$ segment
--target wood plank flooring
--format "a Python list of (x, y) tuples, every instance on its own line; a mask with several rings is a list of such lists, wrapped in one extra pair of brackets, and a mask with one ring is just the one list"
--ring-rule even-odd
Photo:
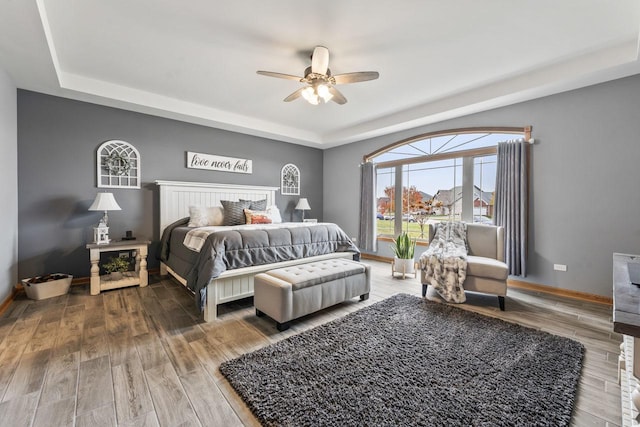
[[(251, 298), (220, 307), (218, 321), (209, 324), (203, 323), (190, 294), (179, 284), (168, 278), (151, 277), (149, 286), (108, 291), (96, 296), (90, 295), (88, 286), (74, 286), (68, 295), (40, 301), (30, 301), (21, 293), (0, 318), (0, 424), (15, 426), (255, 426), (260, 424), (217, 370), (220, 363), (341, 316), (400, 292), (420, 295), (421, 288), (418, 278), (392, 278), (389, 264), (366, 260), (373, 270), (371, 298), (363, 303), (355, 299), (294, 322), (290, 330), (279, 334), (270, 318), (255, 316)], [(572, 426), (617, 426), (621, 424), (620, 389), (617, 383), (617, 360), (622, 337), (612, 331), (611, 306), (585, 302), (510, 288), (505, 312), (499, 312), (496, 296), (470, 295), (462, 308), (576, 339), (587, 348)]]

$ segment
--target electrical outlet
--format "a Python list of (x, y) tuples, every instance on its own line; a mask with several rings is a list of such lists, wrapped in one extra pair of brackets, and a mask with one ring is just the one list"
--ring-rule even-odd
[(567, 265), (559, 264), (554, 264), (554, 270), (559, 271), (567, 272)]
[(357, 238), (355, 237), (351, 237), (352, 242), (355, 244), (357, 243)]

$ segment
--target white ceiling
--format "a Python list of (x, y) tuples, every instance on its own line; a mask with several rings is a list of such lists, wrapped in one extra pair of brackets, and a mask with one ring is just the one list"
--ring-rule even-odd
[[(360, 0), (315, 2), (246, 0), (231, 2), (204, 0), (4, 0), (0, 5), (0, 67), (6, 69), (17, 87), (320, 148), (325, 148), (630, 75), (640, 73), (638, 50), (640, 23), (640, 3), (636, 0), (455, 0), (405, 0), (401, 2)], [(318, 44), (330, 49), (330, 67), (333, 74), (357, 71), (379, 71), (379, 80), (339, 86), (349, 103), (312, 106), (301, 99), (287, 104), (281, 101), (302, 84), (255, 74), (258, 69), (300, 75), (309, 64), (308, 54)]]

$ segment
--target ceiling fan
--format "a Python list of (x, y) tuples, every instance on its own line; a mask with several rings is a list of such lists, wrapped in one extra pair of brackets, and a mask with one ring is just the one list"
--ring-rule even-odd
[(308, 85), (298, 89), (283, 100), (289, 102), (297, 99), (301, 96), (311, 104), (316, 105), (320, 103), (325, 103), (331, 100), (341, 105), (346, 103), (347, 99), (344, 96), (334, 85), (360, 82), (378, 79), (379, 73), (374, 71), (356, 72), (333, 75), (328, 67), (329, 59), (329, 50), (323, 46), (316, 46), (311, 56), (311, 66), (306, 68), (304, 73), (304, 77), (300, 77), (288, 74), (266, 71), (257, 71), (258, 74), (268, 76), (298, 81)]

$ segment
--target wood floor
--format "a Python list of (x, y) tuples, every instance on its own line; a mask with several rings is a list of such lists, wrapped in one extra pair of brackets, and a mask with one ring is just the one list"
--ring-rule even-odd
[[(32, 301), (20, 294), (0, 319), (0, 424), (14, 426), (200, 426), (249, 426), (260, 425), (217, 370), (221, 362), (366, 306), (399, 292), (420, 295), (419, 279), (392, 279), (390, 265), (366, 260), (374, 269), (371, 298), (363, 303), (356, 299), (294, 322), (290, 330), (280, 334), (267, 317), (256, 318), (250, 299), (220, 307), (218, 322), (202, 323), (189, 293), (180, 285), (170, 279), (150, 278), (150, 286), (109, 291), (90, 297), (88, 286), (74, 286), (68, 295), (41, 301)], [(621, 424), (620, 389), (617, 383), (617, 361), (621, 336), (612, 331), (610, 306), (509, 289), (505, 313), (498, 310), (496, 297), (474, 295), (461, 307), (578, 340), (586, 346), (586, 352), (572, 426), (615, 426)]]

